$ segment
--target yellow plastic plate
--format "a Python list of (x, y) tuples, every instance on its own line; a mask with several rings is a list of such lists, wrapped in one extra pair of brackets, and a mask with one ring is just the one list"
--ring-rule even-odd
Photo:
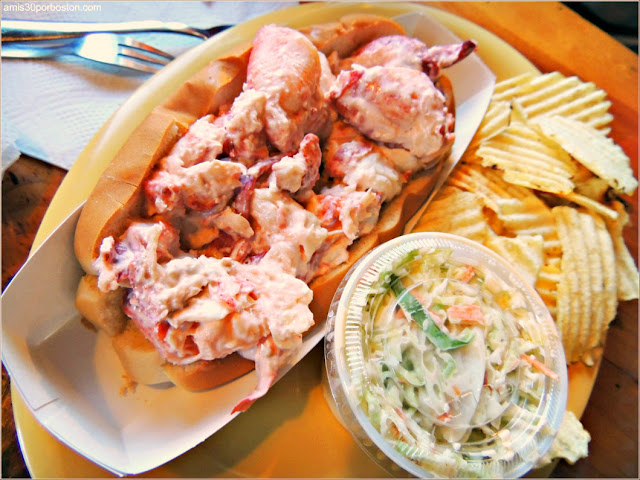
[[(322, 344), (319, 344), (254, 406), (201, 444), (174, 460), (140, 476), (147, 477), (253, 477), (308, 478), (383, 477), (387, 476), (360, 448), (332, 414), (323, 396), (321, 377), (324, 366)], [(399, 3), (351, 4), (313, 3), (280, 10), (237, 26), (187, 52), (144, 84), (113, 116), (87, 146), (66, 176), (44, 218), (34, 242), (34, 250), (67, 215), (88, 197), (100, 174), (131, 132), (163, 97), (206, 64), (208, 58), (215, 58), (236, 45), (250, 40), (261, 25), (272, 22), (297, 27), (334, 20), (348, 13), (370, 13), (391, 16), (412, 12), (422, 12), (432, 17), (461, 38), (473, 38), (480, 44), (479, 55), (496, 75), (498, 80), (536, 69), (530, 62), (508, 44), (475, 24), (449, 13), (425, 6)], [(33, 418), (17, 390), (12, 388), (13, 409), (18, 436), (29, 471), (34, 478), (114, 477), (110, 473), (70, 449), (53, 437)], [(580, 417), (586, 406), (597, 372), (597, 368), (576, 367), (570, 371), (569, 408)]]

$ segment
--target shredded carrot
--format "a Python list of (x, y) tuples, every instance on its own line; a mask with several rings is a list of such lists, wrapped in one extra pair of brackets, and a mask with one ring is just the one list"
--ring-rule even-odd
[(461, 276), (459, 280), (463, 282), (468, 283), (474, 275), (475, 274), (474, 267), (471, 265), (466, 265), (466, 269), (464, 273)]
[(407, 419), (405, 414), (403, 410), (399, 408), (395, 408), (394, 410), (403, 421), (406, 421)]
[(481, 308), (477, 305), (452, 305), (447, 310), (447, 314), (450, 320), (460, 322), (458, 323), (470, 324), (485, 325), (485, 319)]
[(449, 412), (445, 412), (437, 417), (438, 419), (439, 420), (445, 422), (451, 417), (451, 414)]
[(402, 440), (402, 436), (399, 430), (395, 424), (391, 424), (390, 427), (390, 433), (392, 437), (397, 439)]
[(453, 387), (454, 393), (458, 396), (460, 396), (461, 392), (459, 388), (458, 387), (454, 385)]
[(541, 362), (532, 355), (521, 354), (521, 359), (522, 359), (547, 376), (555, 380), (559, 379), (558, 375), (543, 363)]

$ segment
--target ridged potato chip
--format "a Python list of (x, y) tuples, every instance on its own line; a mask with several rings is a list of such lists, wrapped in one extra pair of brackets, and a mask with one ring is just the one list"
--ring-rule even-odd
[(595, 201), (602, 203), (607, 203), (607, 193), (610, 188), (607, 181), (597, 176), (587, 168), (581, 165), (579, 165), (578, 171), (572, 179), (574, 181), (575, 187), (574, 192), (587, 197)]
[(607, 228), (611, 236), (614, 247), (615, 257), (616, 276), (618, 281), (617, 298), (621, 301), (633, 300), (639, 298), (640, 294), (640, 281), (638, 269), (632, 256), (623, 238), (623, 229), (628, 222), (629, 218), (621, 202), (614, 202), (613, 207), (618, 212), (619, 216), (617, 220), (607, 220)]
[(588, 445), (591, 439), (591, 436), (574, 413), (570, 410), (565, 411), (561, 424), (549, 450), (535, 467), (540, 468), (552, 463), (555, 459), (565, 459), (569, 464), (574, 465), (579, 459), (587, 457), (589, 452)]
[(591, 303), (589, 297), (589, 270), (586, 257), (586, 246), (582, 235), (579, 215), (576, 209), (561, 206), (551, 209), (558, 227), (558, 233), (562, 247), (562, 256), (561, 265), (562, 275), (559, 285), (558, 304), (562, 303), (563, 309), (558, 309), (558, 323), (562, 328), (562, 339), (568, 362), (575, 362), (580, 360), (581, 354), (579, 342), (581, 329), (584, 325), (585, 319), (590, 319), (591, 311)]
[(415, 230), (438, 230), (459, 234), (483, 243), (515, 265), (534, 286), (555, 320), (562, 337), (568, 363), (582, 362), (592, 366), (602, 353), (608, 327), (616, 314), (619, 301), (634, 299), (639, 297), (639, 277), (637, 267), (625, 243), (622, 232), (628, 218), (622, 203), (611, 200), (613, 190), (619, 193), (632, 193), (637, 187), (627, 156), (606, 135), (612, 118), (605, 93), (592, 83), (554, 72), (545, 75), (525, 74), (497, 83), (486, 115), (471, 144), (447, 180), (444, 189), (427, 211)]
[(496, 83), (491, 101), (510, 100), (521, 91), (522, 86), (527, 84), (538, 75), (528, 72), (512, 77), (511, 77)]
[(547, 259), (547, 261), (541, 267), (536, 280), (535, 287), (554, 319), (557, 318), (558, 285), (560, 281), (561, 271), (561, 256), (555, 256)]
[(473, 192), (482, 197), (486, 206), (498, 213), (498, 201), (501, 199), (524, 199), (532, 197), (538, 198), (529, 189), (506, 182), (503, 178), (501, 173), (490, 168), (484, 167), (477, 163), (467, 163), (463, 161), (454, 169), (448, 180), (449, 184), (457, 186), (462, 189)]
[(484, 204), (495, 212), (498, 212), (498, 208), (497, 199), (506, 198), (512, 198), (506, 188), (510, 186), (499, 177), (496, 182), (491, 176), (492, 171), (477, 164), (467, 164), (462, 161), (453, 171), (447, 181), (447, 183), (466, 191), (473, 192), (481, 198)]
[(413, 230), (417, 232), (424, 231), (436, 231), (450, 233), (466, 237), (479, 242), (483, 242), (489, 234), (489, 227), (482, 213), (482, 203), (474, 193), (464, 191), (452, 186), (447, 186), (438, 193), (425, 213), (420, 219)]
[(472, 152), (476, 150), (481, 141), (492, 137), (500, 133), (507, 128), (510, 122), (511, 110), (510, 102), (504, 101), (491, 101), (481, 123), (466, 152)]
[(560, 253), (560, 244), (558, 238), (557, 229), (550, 209), (538, 197), (529, 197), (524, 199), (505, 199), (499, 201), (499, 211), (497, 216), (504, 226), (505, 230), (510, 234), (518, 236), (523, 235), (539, 235), (543, 237), (543, 248), (546, 256), (554, 255)]
[(497, 236), (489, 238), (485, 241), (485, 245), (499, 254), (518, 269), (528, 283), (534, 286), (540, 270), (543, 264), (543, 238), (539, 235), (523, 235), (514, 238)]
[(559, 235), (562, 245), (561, 275), (558, 286), (558, 300), (557, 321), (562, 330), (563, 345), (569, 362), (583, 361), (586, 365), (592, 365), (600, 351), (597, 349), (603, 345), (608, 326), (615, 316), (617, 308), (617, 294), (614, 246), (603, 219), (595, 213), (564, 206), (551, 209), (557, 222)]
[(618, 219), (618, 213), (613, 209), (587, 196), (575, 192), (571, 192), (567, 194), (556, 194), (560, 197), (568, 201), (584, 207), (612, 220)]
[(579, 336), (576, 347), (580, 356), (587, 365), (594, 363), (590, 351), (595, 347), (599, 346), (605, 331), (605, 327), (612, 319), (605, 319), (604, 284), (603, 266), (600, 241), (596, 225), (596, 218), (603, 229), (605, 222), (598, 216), (582, 212), (578, 214), (581, 226), (579, 233), (584, 238), (585, 250), (581, 253), (585, 258), (589, 276), (588, 283), (588, 295), (583, 294), (585, 301), (590, 300), (589, 316), (581, 317)]
[(556, 141), (559, 145), (579, 162), (601, 178), (607, 181), (610, 186), (620, 193), (631, 194), (638, 187), (638, 181), (634, 178), (629, 158), (620, 147), (600, 132), (578, 121), (557, 116), (553, 116), (539, 119), (535, 122), (546, 136)]
[(501, 133), (481, 143), (475, 154), (481, 159), (481, 164), (486, 167), (496, 168), (503, 171), (503, 178), (508, 182), (529, 188), (554, 193), (568, 193), (574, 190), (574, 184), (570, 178), (577, 172), (577, 167), (569, 155), (554, 143), (547, 140), (534, 129), (521, 123), (513, 123)]
[(560, 247), (556, 231), (555, 223), (549, 207), (528, 188), (506, 182), (500, 173), (491, 169), (475, 164), (459, 164), (448, 179), (448, 183), (464, 190), (475, 193), (482, 201), (486, 207), (496, 214), (487, 220), (494, 231), (499, 235), (505, 235), (509, 237), (524, 235), (539, 235), (543, 237), (545, 257), (560, 253)]
[(588, 340), (588, 348), (594, 348), (604, 343), (604, 335), (609, 324), (614, 319), (617, 312), (618, 275), (617, 274), (615, 248), (612, 238), (607, 229), (605, 221), (596, 215), (592, 215), (597, 234), (597, 245), (593, 245), (600, 257), (601, 279), (597, 274), (592, 282), (593, 288), (599, 290), (598, 282), (602, 282), (602, 312), (593, 325)]
[(608, 111), (612, 103), (606, 99), (606, 93), (591, 82), (584, 82), (577, 77), (567, 77), (558, 72), (552, 72), (536, 76), (522, 76), (513, 80), (506, 81), (505, 85), (496, 85), (496, 92), (493, 97), (493, 101), (517, 101), (519, 109), (526, 118), (530, 120), (543, 116), (556, 115), (578, 120), (606, 134), (610, 131), (609, 125), (614, 118)]

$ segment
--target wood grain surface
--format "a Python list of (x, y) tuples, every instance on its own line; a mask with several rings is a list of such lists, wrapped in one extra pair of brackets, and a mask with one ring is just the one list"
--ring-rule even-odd
[[(592, 81), (609, 93), (614, 117), (611, 135), (630, 157), (636, 178), (638, 174), (638, 56), (561, 4), (548, 2), (427, 2), (471, 21), (496, 34), (523, 54), (543, 72), (557, 70), (566, 75), (576, 75), (586, 81)], [(638, 478), (638, 302), (634, 301), (621, 304), (616, 318), (610, 328), (600, 372), (582, 421), (592, 437), (589, 456), (572, 465), (561, 461), (551, 476), (587, 478), (601, 477)], [(25, 260), (42, 217), (66, 171), (24, 156), (4, 173), (2, 181), (2, 283), (3, 289)], [(28, 477), (29, 473), (22, 459), (13, 422), (8, 378), (3, 366), (2, 373), (2, 477)], [(625, 238), (637, 264), (638, 258), (638, 192), (625, 199), (632, 209), (631, 224), (625, 231)]]

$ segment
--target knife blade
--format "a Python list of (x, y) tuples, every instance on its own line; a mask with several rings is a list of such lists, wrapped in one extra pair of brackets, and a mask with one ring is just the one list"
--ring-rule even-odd
[(1, 22), (2, 43), (21, 41), (50, 40), (78, 37), (90, 33), (130, 33), (153, 32), (182, 34), (206, 39), (232, 26), (230, 25), (218, 25), (204, 29), (193, 27), (180, 22), (166, 22), (153, 20), (122, 22), (109, 22), (105, 23), (89, 22), (61, 22), (17, 20), (6, 19)]
[(78, 37), (71, 37), (69, 38), (63, 38), (52, 40), (32, 41), (20, 42), (22, 41), (3, 42), (0, 51), (1, 58), (47, 58), (73, 53), (71, 48)]

